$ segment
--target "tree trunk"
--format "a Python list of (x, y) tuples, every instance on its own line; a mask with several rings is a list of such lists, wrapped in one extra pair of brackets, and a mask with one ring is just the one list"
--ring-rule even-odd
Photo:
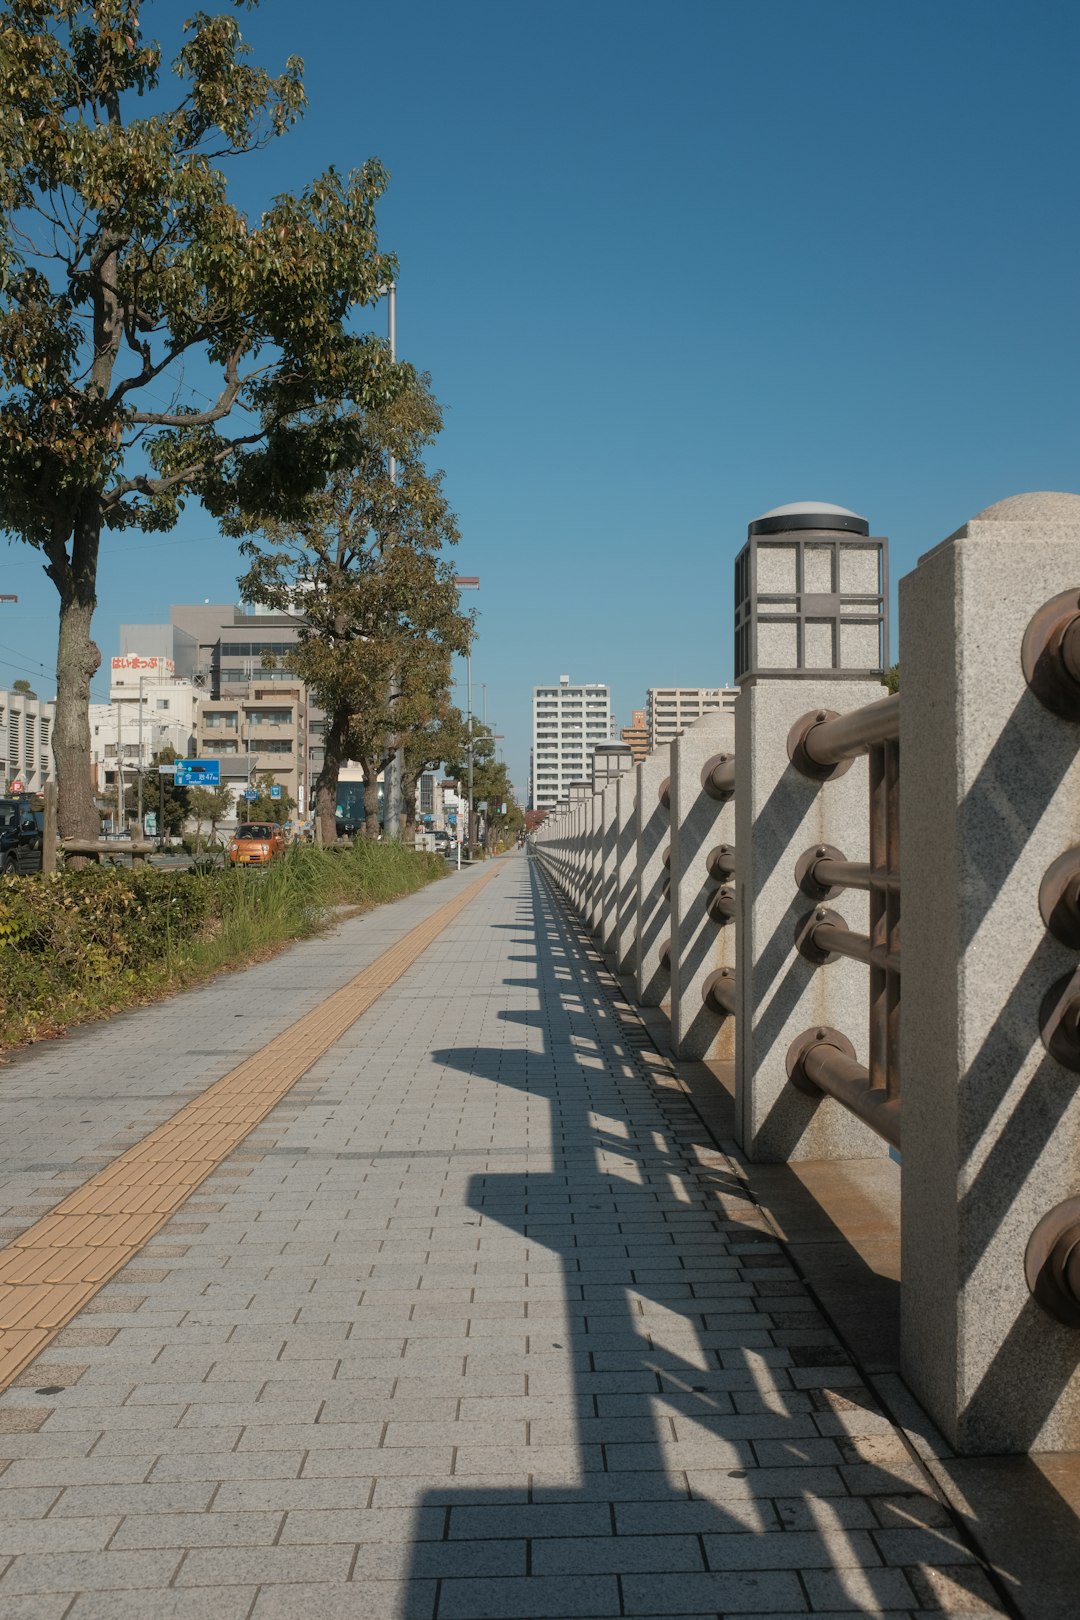
[(409, 834), (415, 831), (417, 819), (418, 778), (414, 777), (408, 780), (403, 773), (401, 790), (404, 831)]
[(376, 840), (380, 837), (380, 827), (378, 817), (378, 769), (375, 756), (361, 753), (359, 757), (364, 777), (364, 808), (365, 812), (364, 835), (367, 839)]
[(315, 818), (317, 839), (324, 846), (333, 844), (337, 837), (337, 798), (340, 770), (347, 757), (349, 722), (350, 716), (346, 710), (336, 710), (329, 716), (324, 741), (324, 758), (315, 785)]
[(53, 744), (58, 790), (58, 830), (61, 838), (97, 839), (100, 835), (100, 822), (94, 802), (91, 774), (91, 744), (88, 712), (91, 680), (101, 665), (101, 655), (91, 636), (91, 621), (96, 602), (96, 576), (101, 517), (95, 496), (86, 498), (75, 520), (70, 568), (48, 570), (60, 594), (59, 634), (57, 660), (57, 700)]

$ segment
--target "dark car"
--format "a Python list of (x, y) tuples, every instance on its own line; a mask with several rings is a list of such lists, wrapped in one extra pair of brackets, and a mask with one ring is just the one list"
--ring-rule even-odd
[(0, 798), (0, 875), (4, 876), (41, 871), (42, 864), (43, 818), (40, 812), (35, 813), (29, 801), (11, 798)]

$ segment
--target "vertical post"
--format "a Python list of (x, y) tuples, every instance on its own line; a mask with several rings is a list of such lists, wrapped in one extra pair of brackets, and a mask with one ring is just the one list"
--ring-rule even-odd
[(636, 899), (636, 841), (637, 767), (633, 766), (617, 780), (616, 851), (616, 908), (615, 931), (611, 947), (616, 971), (620, 976), (633, 973), (635, 946)]
[[(393, 750), (384, 771), (384, 836), (396, 838), (400, 837), (401, 825), (403, 757), (402, 749)], [(396, 283), (391, 282), (385, 287), (388, 303), (388, 346), (391, 362), (396, 361)], [(395, 456), (391, 453), (388, 457), (388, 471), (390, 484), (397, 485), (397, 464)], [(396, 682), (392, 674), (391, 686)]]
[[(738, 777), (735, 818), (737, 935), (736, 1130), (746, 1157), (758, 1161), (875, 1157), (888, 1153), (884, 1141), (834, 1099), (808, 1096), (790, 1084), (787, 1069), (788, 1048), (810, 1028), (836, 1027), (866, 1062), (869, 989), (867, 966), (843, 957), (821, 966), (800, 953), (796, 938), (815, 903), (798, 889), (795, 865), (808, 848), (831, 844), (852, 861), (865, 860), (868, 848), (868, 774), (865, 756), (825, 781), (801, 774), (788, 755), (793, 724), (812, 710), (845, 713), (886, 696), (880, 681), (887, 653), (885, 541), (869, 537), (868, 521), (841, 507), (804, 503), (777, 509), (750, 524), (747, 546), (736, 561), (736, 670), (741, 689), (736, 702), (735, 749)], [(868, 932), (866, 893), (848, 889), (835, 904), (849, 930)]]
[(716, 755), (734, 753), (734, 716), (729, 712), (715, 711), (687, 728), (671, 746), (670, 920), (671, 928), (671, 1034), (676, 1055), (687, 1058), (734, 1058), (734, 1022), (721, 1016), (703, 1001), (703, 987), (713, 971), (736, 968), (735, 921), (717, 922), (708, 910), (711, 897), (732, 884), (711, 879), (707, 864), (711, 852), (720, 845), (736, 846), (734, 797), (717, 800), (703, 782), (703, 769)]
[(138, 760), (137, 783), (137, 815), (138, 837), (143, 838), (143, 697), (144, 675), (140, 675), (138, 686), (138, 703), (139, 707), (138, 724)]
[(613, 955), (617, 918), (618, 878), (617, 867), (618, 795), (619, 783), (617, 778), (607, 784), (600, 795), (602, 810), (601, 820), (600, 885), (597, 925), (598, 943), (605, 956)]
[(44, 827), (42, 849), (42, 869), (44, 873), (52, 873), (56, 871), (57, 861), (57, 784), (51, 779), (44, 784)]
[(124, 795), (122, 754), (122, 705), (118, 698), (116, 704), (117, 728), (117, 774), (116, 791), (117, 813), (117, 837), (123, 831), (125, 824)]
[[(1044, 493), (1009, 498), (983, 511), (924, 557), (902, 583), (901, 864), (904, 889), (902, 1300), (902, 1369), (906, 1380), (957, 1452), (970, 1453), (1080, 1449), (1080, 1336), (1029, 1293), (1027, 1263), (1039, 1287), (1037, 1228), (1056, 1210), (1066, 1212), (1080, 1190), (1080, 1060), (1073, 1040), (1048, 1050), (1054, 1016), (1077, 983), (1079, 938), (1058, 933), (1047, 870), (1078, 855), (1080, 683), (1073, 680), (1073, 710), (1048, 708), (1024, 678), (1028, 628), (1060, 592), (1073, 616), (1080, 600), (1080, 495)], [(1038, 663), (1064, 679), (1065, 658), (1050, 645)]]
[(473, 784), (474, 762), (472, 697), (471, 662), (471, 643), (466, 655), (467, 669), (467, 712), (468, 758), (467, 813), (466, 823), (469, 848), (469, 858), (471, 861), (474, 843), (473, 810)]
[(663, 893), (666, 876), (662, 858), (670, 837), (670, 818), (668, 810), (660, 801), (659, 790), (670, 774), (670, 757), (668, 748), (660, 748), (647, 756), (636, 768), (637, 783), (635, 824), (636, 872), (634, 968), (635, 996), (640, 1005), (662, 1005), (669, 993), (669, 975), (660, 958), (669, 929), (668, 906)]

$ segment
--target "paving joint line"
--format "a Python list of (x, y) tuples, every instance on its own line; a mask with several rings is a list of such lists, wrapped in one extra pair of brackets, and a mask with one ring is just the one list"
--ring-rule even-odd
[(365, 1012), (391, 987), (504, 867), (496, 861), (479, 879), (409, 931), (360, 972), (135, 1143), (0, 1250), (0, 1389), (2, 1393), (96, 1294), (132, 1259)]

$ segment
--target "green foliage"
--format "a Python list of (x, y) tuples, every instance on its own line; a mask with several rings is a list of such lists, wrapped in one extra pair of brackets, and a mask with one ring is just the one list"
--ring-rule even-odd
[(230, 871), (211, 866), (188, 872), (91, 867), (44, 877), (0, 880), (0, 1046), (15, 1044), (174, 990), (224, 966), (235, 966), (324, 926), (334, 905), (367, 906), (410, 892), (446, 871), (440, 857), (415, 854), (399, 844), (362, 844), (338, 853), (307, 847), (293, 847), (284, 861), (263, 872)]
[(266, 822), (282, 826), (292, 819), (292, 813), (297, 803), (283, 788), (280, 798), (271, 798), (269, 789), (277, 784), (273, 773), (258, 775), (255, 785), (258, 790), (258, 797), (251, 801), (243, 801), (237, 810), (242, 812), (241, 819), (257, 822)]
[(452, 566), (441, 558), (442, 547), (457, 544), (458, 528), (442, 489), (442, 476), (427, 469), (424, 457), (441, 428), (441, 413), (426, 378), (401, 365), (393, 369), (393, 387), (379, 405), (327, 415), (325, 433), (336, 446), (336, 459), (321, 487), (284, 518), (267, 509), (262, 489), (245, 488), (232, 516), (231, 528), (248, 536), (242, 547), (250, 565), (240, 584), (245, 599), (303, 616), (303, 629), (289, 664), (327, 715), (323, 766), (314, 795), (325, 840), (332, 840), (338, 771), (348, 756), (362, 762), (366, 780), (374, 780), (394, 749), (436, 719), (447, 702), (451, 653), (466, 651), (472, 632), (472, 619), (460, 611)]
[[(159, 835), (181, 836), (186, 818), (191, 814), (192, 789), (177, 786), (172, 775), (161, 776), (157, 766), (175, 762), (180, 756), (172, 746), (167, 746), (154, 754), (150, 765), (143, 773), (143, 812), (154, 812), (159, 818)], [(138, 795), (137, 778), (125, 787), (125, 806), (128, 813), (134, 817), (137, 813)], [(162, 810), (165, 816), (162, 825)]]
[(895, 694), (899, 689), (900, 669), (899, 663), (892, 666), (886, 673), (883, 679), (882, 683), (887, 689), (890, 694)]
[[(387, 178), (377, 160), (346, 176), (331, 168), (296, 194), (283, 194), (250, 216), (229, 198), (223, 163), (252, 152), (289, 130), (304, 108), (300, 61), (291, 57), (276, 76), (254, 65), (235, 17), (196, 11), (184, 25), (171, 66), (142, 26), (152, 0), (6, 0), (0, 24), (0, 528), (40, 550), (61, 602), (56, 749), (62, 833), (91, 828), (90, 741), (84, 706), (100, 656), (89, 635), (103, 530), (169, 530), (192, 493), (216, 513), (259, 492), (261, 505), (285, 510), (321, 480), (328, 455), (325, 409), (349, 399), (366, 409), (392, 390), (385, 343), (349, 331), (349, 311), (374, 300), (396, 273), (395, 261), (378, 250), (374, 212)], [(188, 378), (211, 388), (209, 399)]]
[(201, 787), (188, 789), (189, 809), (190, 816), (196, 822), (198, 831), (196, 843), (201, 835), (203, 824), (209, 824), (211, 841), (215, 838), (218, 822), (226, 816), (232, 808), (233, 798), (231, 790), (227, 786), (223, 785), (216, 788)]

